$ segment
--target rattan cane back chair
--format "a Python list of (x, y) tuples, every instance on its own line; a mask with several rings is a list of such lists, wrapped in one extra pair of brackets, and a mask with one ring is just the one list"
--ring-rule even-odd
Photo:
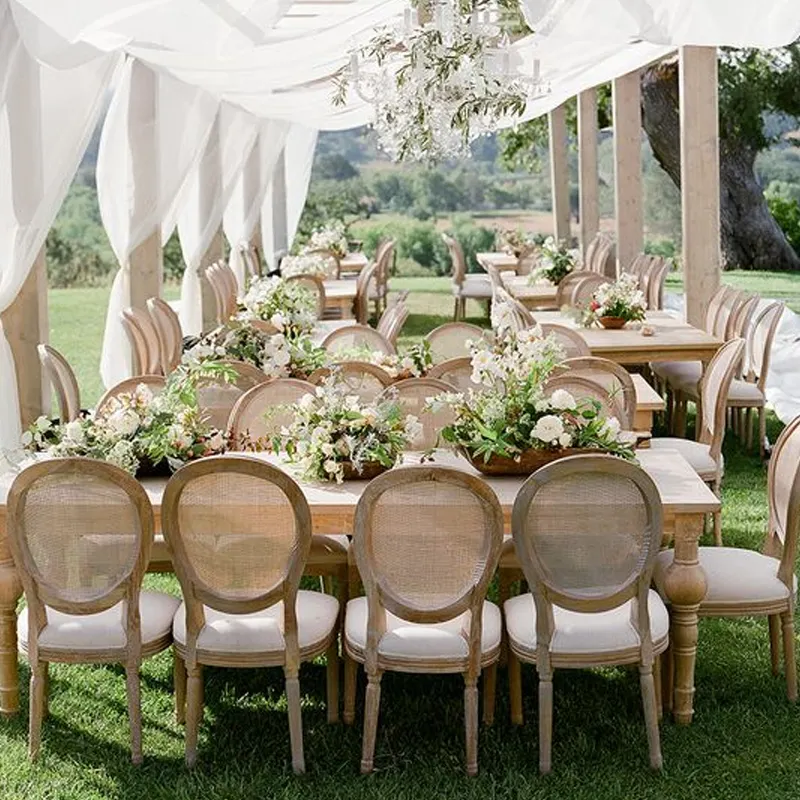
[(382, 398), (398, 402), (405, 415), (414, 415), (423, 427), (419, 436), (408, 442), (406, 449), (410, 451), (426, 451), (439, 445), (439, 434), (442, 428), (453, 423), (454, 415), (450, 407), (444, 406), (435, 411), (426, 407), (430, 398), (444, 393), (453, 392), (453, 386), (439, 379), (428, 377), (412, 377), (395, 383), (383, 392)]
[(451, 385), (459, 392), (465, 392), (470, 389), (477, 390), (481, 387), (471, 381), (473, 371), (471, 357), (465, 357), (449, 359), (434, 365), (428, 370), (428, 377), (439, 379)]
[(546, 381), (544, 388), (545, 393), (548, 397), (558, 390), (568, 391), (580, 405), (581, 401), (589, 400), (599, 402), (601, 415), (606, 418), (616, 417), (622, 429), (628, 430), (632, 429), (632, 420), (625, 417), (625, 405), (617, 395), (613, 397), (604, 384), (588, 376), (568, 370), (552, 376)]
[(299, 284), (308, 290), (314, 296), (317, 309), (317, 318), (322, 319), (325, 313), (326, 303), (326, 295), (324, 283), (321, 278), (316, 275), (310, 274), (302, 274), (298, 275), (294, 275), (286, 279), (287, 282), (294, 282)]
[(179, 364), (182, 356), (183, 338), (182, 330), (179, 318), (170, 305), (160, 298), (152, 297), (147, 300), (147, 306), (156, 334), (159, 345), (161, 367), (165, 375), (171, 373)]
[(163, 374), (160, 356), (159, 342), (155, 327), (149, 314), (141, 309), (131, 307), (124, 309), (121, 313), (122, 324), (131, 345), (133, 360), (132, 367), (135, 374)]
[(309, 377), (309, 382), (315, 385), (320, 385), (334, 373), (337, 381), (347, 385), (349, 392), (358, 396), (362, 402), (370, 403), (375, 400), (392, 381), (391, 376), (379, 366), (367, 362), (357, 361), (342, 361), (331, 366), (317, 369)]
[(160, 394), (165, 389), (166, 381), (163, 376), (155, 375), (141, 375), (128, 378), (111, 387), (102, 395), (95, 408), (95, 417), (104, 417), (116, 410), (118, 405), (116, 401), (119, 396), (125, 394), (134, 394), (141, 385), (154, 395)]
[(363, 349), (383, 353), (387, 355), (392, 355), (396, 353), (395, 347), (375, 329), (367, 325), (349, 325), (333, 331), (326, 336), (321, 346), (334, 356), (339, 352), (346, 351), (355, 351)]
[(439, 326), (427, 334), (425, 338), (430, 346), (432, 359), (435, 364), (446, 360), (468, 356), (469, 350), (466, 343), (470, 341), (477, 342), (483, 339), (491, 339), (492, 332), (469, 323), (463, 322), (450, 322)]
[(224, 360), (220, 362), (235, 371), (235, 379), (229, 383), (222, 379), (218, 381), (211, 378), (202, 380), (198, 386), (197, 393), (198, 404), (211, 426), (224, 432), (234, 406), (240, 397), (247, 391), (257, 385), (267, 381), (267, 377), (264, 372), (252, 364), (234, 360)]
[(544, 337), (553, 335), (563, 350), (566, 358), (576, 358), (591, 356), (591, 351), (586, 342), (577, 331), (560, 324), (554, 323), (540, 323), (540, 328)]
[(59, 351), (47, 344), (38, 344), (37, 349), (40, 362), (56, 396), (59, 408), (59, 420), (64, 423), (77, 419), (80, 414), (80, 392), (77, 379), (68, 361)]

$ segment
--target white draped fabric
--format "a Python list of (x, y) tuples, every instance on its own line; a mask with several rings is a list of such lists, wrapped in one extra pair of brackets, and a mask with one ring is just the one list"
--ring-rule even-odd
[[(66, 193), (101, 111), (104, 94), (119, 61), (119, 56), (94, 52), (92, 59), (85, 53), (75, 66), (59, 70), (37, 64), (20, 38), (7, 1), (0, 0), (0, 177), (0, 314), (12, 304), (26, 279)], [(21, 431), (15, 362), (4, 331), (0, 325), (0, 448), (18, 447)]]

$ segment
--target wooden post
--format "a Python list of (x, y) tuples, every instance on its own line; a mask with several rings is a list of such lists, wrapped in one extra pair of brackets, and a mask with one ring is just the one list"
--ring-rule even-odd
[(566, 107), (563, 103), (548, 114), (549, 132), (551, 185), (554, 236), (557, 241), (565, 241), (569, 243), (571, 237), (570, 222), (569, 178), (567, 152)]
[(642, 189), (640, 76), (637, 70), (614, 80), (612, 86), (613, 122), (614, 128), (615, 206), (617, 241), (617, 268), (619, 272), (627, 268), (644, 248)]
[(579, 171), (580, 243), (582, 252), (585, 253), (588, 246), (599, 230), (598, 144), (597, 93), (595, 87), (579, 93), (577, 101), (577, 115), (579, 147), (578, 151)]
[(273, 174), (270, 190), (272, 198), (272, 221), (274, 257), (274, 263), (277, 268), (280, 255), (285, 254), (289, 247), (288, 234), (285, 149), (278, 158)]
[(205, 269), (215, 262), (224, 259), (224, 235), (221, 225), (214, 235), (201, 261), (202, 308), (203, 320), (203, 330), (210, 330), (217, 325), (216, 313), (216, 302), (210, 285), (205, 276)]
[(682, 228), (682, 254), (687, 322), (702, 328), (709, 300), (720, 285), (721, 258), (720, 245), (720, 205), (717, 54), (716, 47), (686, 46), (680, 48), (679, 76), (680, 108)]

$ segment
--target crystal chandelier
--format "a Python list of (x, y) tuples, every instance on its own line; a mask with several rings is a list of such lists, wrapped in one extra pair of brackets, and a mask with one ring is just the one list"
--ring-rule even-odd
[(497, 129), (502, 121), (521, 116), (528, 101), (550, 90), (540, 81), (537, 60), (527, 76), (520, 71), (521, 59), (502, 30), (497, 6), (492, 3), (465, 12), (457, 0), (436, 0), (426, 21), (414, 8), (406, 9), (403, 20), (397, 25), (380, 30), (368, 44), (351, 50), (349, 66), (338, 76), (335, 103), (344, 104), (349, 88), (375, 109), (374, 125), (381, 146), (393, 159), (431, 161), (469, 156), (471, 142), (479, 136)]

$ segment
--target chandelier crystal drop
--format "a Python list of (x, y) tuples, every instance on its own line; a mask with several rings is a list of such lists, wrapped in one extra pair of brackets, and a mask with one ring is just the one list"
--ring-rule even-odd
[(548, 92), (549, 88), (540, 81), (537, 60), (529, 74), (520, 72), (521, 60), (501, 26), (499, 9), (493, 2), (465, 9), (458, 0), (436, 0), (424, 22), (416, 9), (408, 7), (400, 23), (380, 29), (367, 44), (351, 49), (349, 64), (338, 75), (334, 104), (344, 104), (350, 90), (375, 109), (374, 125), (381, 148), (397, 161), (436, 161), (469, 156), (471, 143), (480, 136), (494, 131), (505, 121), (512, 121), (523, 113), (528, 101)]

